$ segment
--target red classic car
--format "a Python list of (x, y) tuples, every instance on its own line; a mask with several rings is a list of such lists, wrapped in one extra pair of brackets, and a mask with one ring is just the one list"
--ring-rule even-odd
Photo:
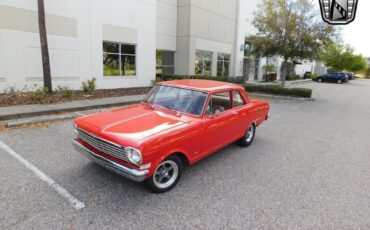
[(165, 192), (173, 188), (179, 180), (185, 166), (193, 164), (214, 152), (236, 141), (240, 145), (245, 147), (250, 145), (254, 138), (256, 127), (268, 118), (269, 104), (265, 102), (249, 99), (242, 86), (234, 84), (207, 80), (177, 80), (164, 82), (155, 85), (144, 100), (139, 104), (86, 116), (75, 120), (74, 126), (77, 137), (73, 142), (75, 149), (88, 158), (112, 171), (138, 182), (145, 181), (148, 188), (157, 193)]

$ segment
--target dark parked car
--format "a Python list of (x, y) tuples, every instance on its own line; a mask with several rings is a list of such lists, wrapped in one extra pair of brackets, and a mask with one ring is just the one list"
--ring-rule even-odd
[(319, 82), (319, 83), (324, 82), (333, 82), (339, 84), (341, 84), (345, 82), (348, 82), (349, 78), (348, 78), (347, 74), (343, 73), (327, 73), (327, 74), (319, 76), (315, 78), (313, 78), (313, 80)]
[(356, 77), (352, 74), (354, 73), (347, 73), (348, 79), (350, 80), (354, 80), (355, 78)]

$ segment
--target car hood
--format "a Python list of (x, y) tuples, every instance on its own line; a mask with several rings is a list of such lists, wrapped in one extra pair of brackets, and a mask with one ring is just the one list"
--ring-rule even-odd
[(135, 146), (142, 140), (151, 136), (176, 127), (188, 122), (185, 118), (176, 115), (169, 111), (164, 111), (152, 108), (146, 105), (139, 104), (137, 105), (128, 107), (104, 112), (91, 115), (80, 118), (75, 121), (78, 127), (94, 135), (122, 145), (128, 145)]

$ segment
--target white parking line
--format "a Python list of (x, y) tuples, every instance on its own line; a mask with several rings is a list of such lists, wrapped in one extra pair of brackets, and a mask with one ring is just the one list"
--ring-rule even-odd
[(58, 193), (62, 196), (68, 200), (68, 201), (73, 207), (74, 208), (78, 210), (84, 208), (85, 204), (82, 202), (73, 197), (66, 189), (61, 186), (51, 178), (37, 168), (31, 163), (22, 157), (13, 150), (10, 147), (0, 140), (0, 148), (7, 152), (9, 155), (18, 161), (29, 170), (35, 174), (39, 179), (45, 182), (51, 187)]

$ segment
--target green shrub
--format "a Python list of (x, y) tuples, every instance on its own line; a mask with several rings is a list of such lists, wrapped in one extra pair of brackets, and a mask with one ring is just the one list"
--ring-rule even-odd
[(267, 74), (272, 73), (276, 73), (277, 68), (276, 67), (275, 65), (271, 64), (267, 64), (262, 67), (263, 71)]
[(66, 86), (59, 86), (58, 85), (57, 90), (61, 92), (62, 96), (68, 98), (72, 98), (73, 94), (74, 94), (73, 90), (70, 89)]
[(319, 76), (320, 75), (316, 74), (311, 73), (309, 74), (305, 74), (305, 78), (308, 79), (312, 79)]
[(366, 69), (366, 73), (365, 76), (366, 74), (365, 78), (367, 79), (370, 79), (370, 68), (369, 66), (367, 70)]
[(86, 82), (82, 82), (82, 89), (85, 93), (90, 95), (95, 91), (96, 87), (96, 78), (92, 78), (91, 80), (87, 80)]
[(312, 94), (312, 89), (302, 88), (282, 88), (281, 86), (277, 85), (254, 85), (248, 84), (246, 85), (245, 86), (245, 90), (248, 92), (254, 92), (271, 94), (285, 96), (300, 97), (307, 98), (311, 98)]
[(290, 81), (299, 80), (300, 78), (300, 76), (298, 75), (287, 75), (286, 77), (286, 81)]
[(33, 91), (31, 96), (32, 100), (38, 100), (38, 101), (42, 99), (48, 92), (48, 88), (44, 87), (43, 87), (36, 89), (34, 92)]

